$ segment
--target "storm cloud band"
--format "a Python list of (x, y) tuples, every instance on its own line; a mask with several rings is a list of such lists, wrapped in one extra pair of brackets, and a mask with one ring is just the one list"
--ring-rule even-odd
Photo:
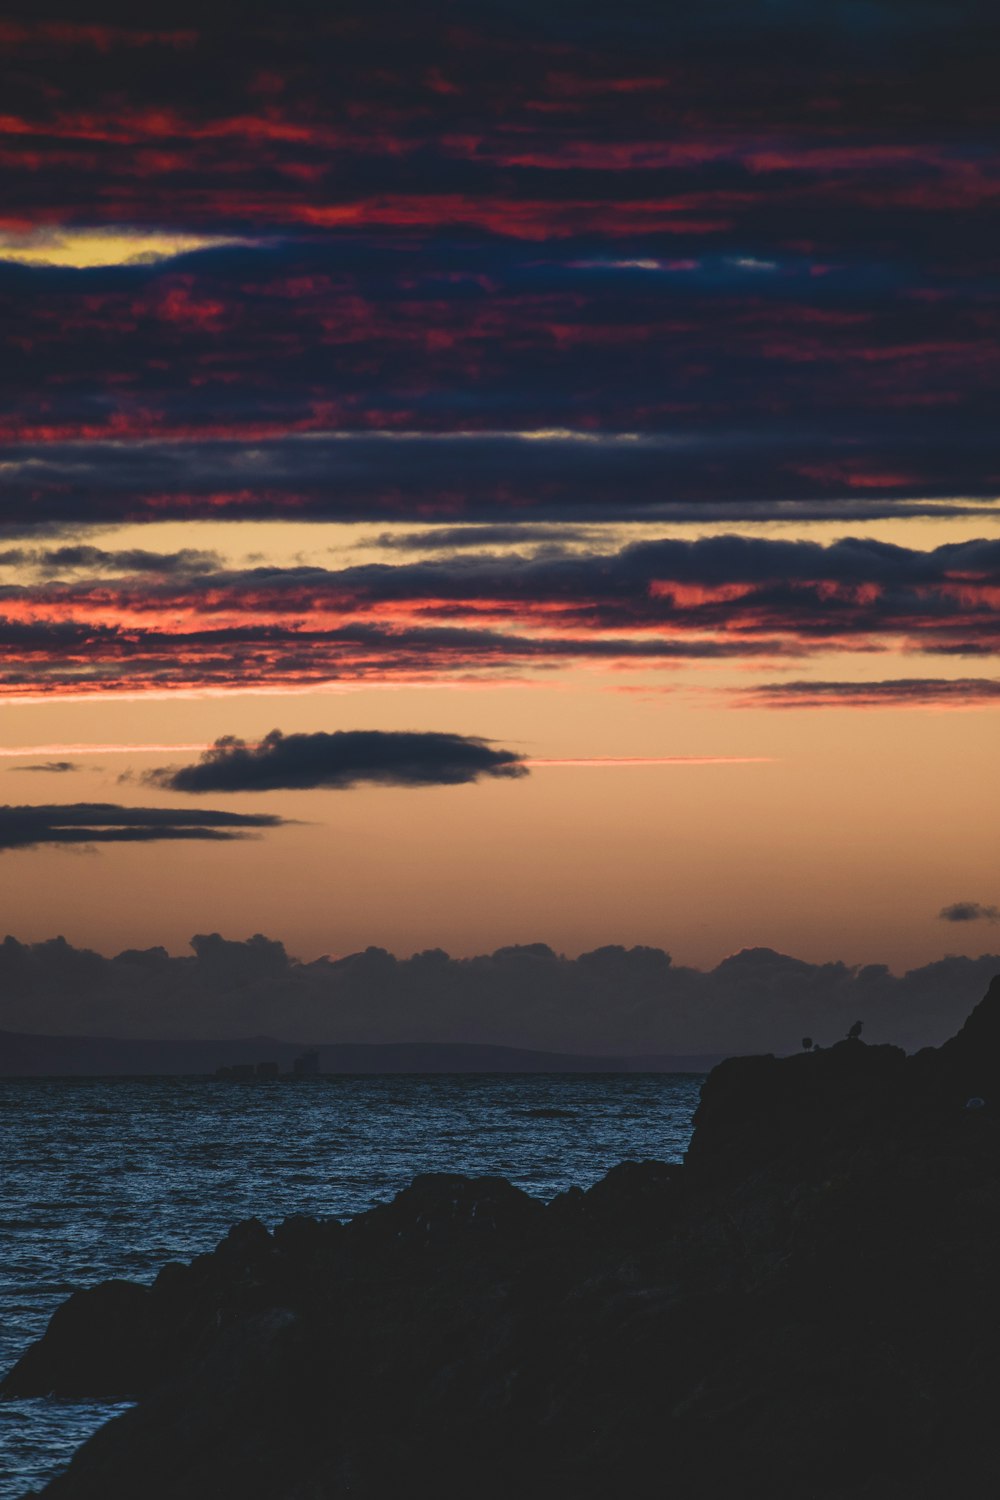
[(137, 434), (134, 439), (0, 442), (0, 529), (12, 536), (50, 525), (131, 521), (269, 519), (358, 522), (376, 520), (560, 520), (572, 523), (635, 519), (725, 519), (734, 508), (748, 519), (794, 519), (797, 513), (837, 519), (865, 514), (927, 514), (945, 507), (969, 513), (969, 498), (994, 501), (1000, 482), (994, 462), (988, 413), (978, 422), (949, 406), (939, 421), (844, 427), (809, 420), (805, 430), (747, 415), (754, 433), (722, 423), (678, 421), (667, 431), (550, 432), (533, 426), (521, 432), (317, 431), (305, 434), (159, 438)]

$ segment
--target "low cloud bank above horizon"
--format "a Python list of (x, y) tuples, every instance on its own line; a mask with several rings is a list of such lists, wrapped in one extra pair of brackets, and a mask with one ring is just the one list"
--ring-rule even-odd
[(978, 902), (960, 901), (945, 907), (939, 912), (939, 918), (954, 923), (965, 923), (980, 920), (985, 920), (989, 922), (1000, 922), (1000, 907), (993, 905), (986, 905)]
[(274, 815), (261, 814), (251, 815), (212, 810), (193, 811), (172, 809), (132, 807), (100, 803), (0, 806), (0, 851), (34, 849), (44, 846), (88, 846), (103, 843), (131, 843), (161, 840), (232, 840), (252, 836), (253, 831), (282, 825), (286, 820)]
[(226, 1039), (267, 1037), (307, 1044), (362, 1042), (468, 1042), (600, 1055), (675, 1056), (797, 1050), (804, 1034), (826, 1047), (842, 1038), (857, 1019), (863, 1019), (865, 1041), (894, 1043), (910, 1049), (941, 1043), (960, 1026), (1000, 969), (1000, 955), (949, 956), (896, 977), (885, 965), (811, 964), (766, 948), (745, 949), (707, 971), (676, 965), (661, 948), (609, 945), (566, 959), (541, 942), (501, 948), (490, 954), (458, 959), (436, 948), (400, 960), (381, 948), (303, 963), (289, 956), (282, 943), (259, 934), (241, 943), (214, 934), (194, 936), (191, 956), (174, 957), (161, 947), (124, 951), (111, 959), (58, 938), (26, 945), (9, 935), (0, 945), (0, 1031), (157, 1039)]
[(497, 748), (478, 738), (443, 732), (345, 731), (284, 734), (275, 728), (256, 746), (234, 736), (222, 737), (191, 766), (154, 768), (143, 780), (170, 790), (193, 793), (260, 791), (282, 789), (350, 789), (362, 783), (407, 787), (469, 784), (483, 777), (518, 778), (529, 774), (520, 754)]

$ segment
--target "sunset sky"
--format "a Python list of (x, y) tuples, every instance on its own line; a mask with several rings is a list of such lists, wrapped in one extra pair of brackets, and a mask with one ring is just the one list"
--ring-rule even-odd
[(996, 7), (966, 2), (596, 4), (121, 6), (33, 3), (4, 6), (0, 221), (0, 874), (4, 929), (29, 942), (61, 935), (105, 952), (157, 944), (181, 952), (194, 932), (268, 933), (305, 958), (381, 945), (403, 955), (437, 945), (458, 956), (539, 940), (570, 954), (603, 943), (650, 944), (704, 967), (745, 946), (902, 969), (1000, 942), (997, 785), (1000, 627), (1000, 162)]

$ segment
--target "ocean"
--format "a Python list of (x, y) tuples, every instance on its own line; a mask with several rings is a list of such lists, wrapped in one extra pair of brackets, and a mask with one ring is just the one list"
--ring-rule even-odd
[[(235, 1222), (255, 1215), (270, 1227), (293, 1212), (346, 1218), (392, 1196), (417, 1173), (438, 1171), (501, 1176), (546, 1200), (574, 1184), (586, 1188), (622, 1159), (680, 1161), (686, 1149), (702, 1079), (695, 1075), (642, 1074), (328, 1076), (299, 1082), (219, 1083), (193, 1078), (0, 1080), (0, 1368), (7, 1371), (70, 1292), (114, 1276), (150, 1283), (163, 1263), (209, 1251)], [(119, 1408), (104, 1402), (0, 1401), (0, 1500), (14, 1500), (58, 1473), (81, 1442)]]

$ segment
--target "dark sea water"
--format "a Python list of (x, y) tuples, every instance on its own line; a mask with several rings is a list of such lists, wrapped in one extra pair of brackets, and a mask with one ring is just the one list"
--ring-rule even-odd
[[(218, 1084), (196, 1079), (0, 1080), (0, 1366), (6, 1372), (70, 1292), (113, 1276), (151, 1282), (161, 1264), (211, 1250), (233, 1222), (256, 1215), (270, 1227), (292, 1212), (347, 1218), (391, 1196), (421, 1171), (500, 1174), (544, 1200), (573, 1184), (588, 1187), (621, 1159), (682, 1159), (702, 1079), (689, 1075), (625, 1075), (443, 1075), (322, 1078), (298, 1083)], [(14, 1500), (64, 1466), (79, 1443), (118, 1408), (106, 1404), (37, 1400), (0, 1402), (0, 1500)]]

